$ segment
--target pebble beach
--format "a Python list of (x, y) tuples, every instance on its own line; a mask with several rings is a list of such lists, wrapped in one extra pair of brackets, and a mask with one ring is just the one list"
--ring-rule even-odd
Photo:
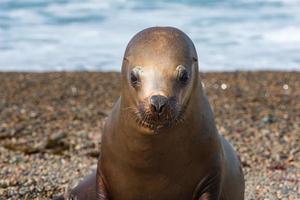
[[(96, 168), (97, 158), (100, 152), (102, 130), (106, 118), (120, 93), (120, 74), (116, 72), (90, 72), (8, 73), (2, 72), (0, 76), (0, 199), (50, 199), (63, 193), (74, 186), (86, 175)], [(293, 200), (300, 199), (300, 72), (235, 72), (213, 73), (200, 73), (209, 100), (215, 114), (215, 118), (218, 130), (234, 147), (241, 158), (246, 182), (245, 200), (274, 200), (278, 199)]]

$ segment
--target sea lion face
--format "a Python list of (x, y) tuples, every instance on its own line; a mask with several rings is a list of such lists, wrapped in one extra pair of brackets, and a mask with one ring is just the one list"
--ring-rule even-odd
[(122, 84), (126, 89), (127, 94), (122, 93), (126, 99), (131, 112), (139, 125), (146, 127), (152, 130), (158, 130), (164, 127), (170, 127), (184, 119), (184, 112), (187, 106), (192, 93), (193, 88), (195, 84), (198, 70), (197, 61), (197, 56), (193, 45), (188, 37), (183, 33), (177, 29), (171, 28), (150, 28), (139, 33), (132, 39), (127, 48), (124, 58), (122, 70), (123, 77)]

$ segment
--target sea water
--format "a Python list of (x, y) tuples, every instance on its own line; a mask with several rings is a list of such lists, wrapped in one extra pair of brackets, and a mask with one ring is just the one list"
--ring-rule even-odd
[(142, 29), (153, 26), (176, 26), (188, 34), (194, 42), (198, 52), (201, 69), (207, 71), (263, 70), (293, 70), (300, 71), (300, 0), (178, 0), (172, 1), (162, 0), (49, 0), (0, 0), (0, 71), (72, 71), (76, 70), (103, 71), (120, 70), (122, 59), (126, 45), (132, 36)]

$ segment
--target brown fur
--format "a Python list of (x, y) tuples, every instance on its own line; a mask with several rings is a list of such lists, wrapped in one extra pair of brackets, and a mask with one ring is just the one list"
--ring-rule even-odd
[[(198, 75), (198, 67), (196, 50), (191, 40), (184, 33), (177, 29), (169, 27), (156, 27), (147, 29), (137, 34), (129, 43), (125, 53), (122, 69), (122, 89), (121, 96), (115, 105), (106, 123), (104, 133), (102, 137), (101, 156), (98, 163), (97, 176), (90, 182), (96, 182), (93, 198), (80, 198), (88, 191), (84, 189), (88, 184), (75, 189), (78, 199), (142, 200), (140, 199), (167, 200), (197, 199), (204, 200), (240, 200), (244, 198), (244, 180), (239, 161), (234, 151), (228, 142), (217, 133), (212, 111), (202, 88)], [(173, 110), (169, 109), (166, 119), (173, 119), (175, 123), (155, 125), (148, 125), (145, 121), (154, 122), (138, 116), (141, 103), (145, 104), (141, 110), (147, 112), (147, 100), (153, 93), (175, 98), (177, 106), (173, 106)], [(190, 80), (186, 86), (182, 87), (176, 83), (175, 70), (178, 65), (185, 65), (190, 75)], [(135, 88), (130, 85), (130, 72), (136, 66), (141, 66), (141, 85)]]

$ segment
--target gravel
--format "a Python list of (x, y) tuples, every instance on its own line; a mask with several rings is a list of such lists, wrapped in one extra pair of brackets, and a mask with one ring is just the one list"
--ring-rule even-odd
[[(114, 102), (118, 98), (120, 90), (119, 73), (79, 72), (75, 73), (0, 73), (0, 199), (50, 199), (62, 193), (75, 185), (86, 175), (96, 168), (97, 159), (101, 142), (101, 135), (104, 122)], [(218, 129), (233, 145), (241, 157), (246, 180), (246, 192), (245, 199), (267, 199), (271, 200), (282, 199), (300, 199), (300, 76), (300, 72), (231, 72), (229, 73), (206, 73), (201, 75), (210, 102), (214, 111)]]

